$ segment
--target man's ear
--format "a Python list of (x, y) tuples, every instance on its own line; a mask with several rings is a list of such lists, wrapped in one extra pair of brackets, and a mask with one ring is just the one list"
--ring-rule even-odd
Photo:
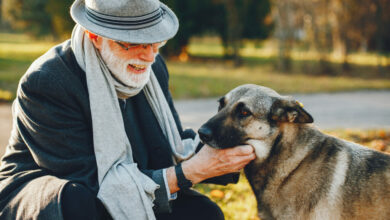
[(94, 45), (98, 50), (101, 50), (103, 42), (103, 38), (86, 30), (85, 32), (88, 37)]
[(91, 40), (96, 48), (100, 51), (102, 49), (103, 39), (102, 37), (98, 36), (97, 38), (91, 39)]
[(311, 123), (314, 121), (311, 115), (304, 109), (303, 110), (303, 106), (300, 102), (292, 100), (284, 100), (279, 99), (275, 100), (271, 108), (270, 115), (271, 120), (279, 122), (301, 123)]

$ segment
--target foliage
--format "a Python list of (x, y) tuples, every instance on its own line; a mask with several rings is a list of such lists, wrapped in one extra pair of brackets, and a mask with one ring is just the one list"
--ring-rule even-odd
[(271, 23), (265, 23), (265, 17), (270, 13), (270, 4), (269, 0), (191, 0), (184, 1), (176, 0), (166, 0), (165, 3), (173, 9), (181, 22), (179, 33), (175, 38), (170, 41), (164, 51), (165, 54), (173, 54), (177, 55), (183, 52), (187, 52), (186, 47), (191, 37), (207, 33), (214, 32), (222, 39), (226, 56), (238, 56), (238, 49), (243, 39), (265, 39), (269, 34), (271, 30)]
[[(372, 51), (382, 56), (390, 51), (390, 20), (390, 1), (384, 0), (253, 0), (161, 0), (173, 9), (180, 21), (180, 29), (176, 37), (168, 42), (162, 53), (168, 56), (179, 56), (183, 60), (188, 59), (188, 48), (190, 40), (193, 36), (217, 35), (222, 41), (224, 58), (233, 58), (236, 65), (241, 64), (243, 42), (248, 39), (259, 41), (269, 37), (273, 33), (272, 37), (278, 39), (277, 68), (283, 72), (289, 72), (293, 69), (291, 53), (297, 48), (301, 50), (317, 52), (320, 56), (318, 64), (320, 72), (327, 74), (332, 74), (331, 56), (337, 56), (343, 60), (343, 69), (351, 72), (350, 59), (350, 54), (359, 51), (365, 52)], [(73, 0), (58, 1), (54, 0), (2, 0), (0, 6), (2, 19), (0, 24), (3, 28), (9, 24), (15, 29), (22, 31), (36, 37), (43, 37), (49, 35), (55, 39), (62, 39), (68, 37), (74, 24), (69, 15), (69, 8)], [(377, 64), (383, 75), (387, 74), (382, 59), (378, 55)], [(7, 25), (4, 20), (8, 21)]]
[(47, 0), (36, 0), (32, 1), (18, 0), (3, 0), (3, 17), (16, 29), (22, 30), (29, 34), (33, 36), (41, 36), (46, 35), (50, 33), (49, 26), (50, 28), (50, 23), (49, 16), (46, 12), (42, 10), (47, 2)]
[(239, 49), (244, 38), (251, 39), (255, 38), (259, 40), (267, 37), (271, 29), (269, 24), (265, 24), (265, 18), (270, 12), (270, 5), (269, 1), (249, 0), (215, 0), (222, 5), (226, 12), (226, 17), (224, 20), (223, 26), (226, 27), (226, 32), (220, 33), (225, 49), (225, 56), (233, 57), (235, 62), (236, 66), (240, 63)]
[(344, 130), (340, 130), (324, 131), (327, 133), (331, 135), (339, 137), (368, 147), (382, 152), (390, 153), (390, 131), (388, 130), (383, 129), (373, 130), (362, 130), (346, 129), (342, 129)]
[(69, 12), (70, 5), (73, 3), (73, 0), (64, 0), (60, 1), (52, 0), (36, 0), (32, 1), (28, 0), (3, 0), (2, 10), (3, 14), (3, 17), (14, 29), (22, 31), (36, 38), (44, 37), (50, 35), (56, 39), (68, 37), (74, 24), (70, 17)]
[(237, 184), (230, 184), (226, 186), (222, 186), (213, 184), (197, 184), (194, 188), (198, 191), (207, 196), (215, 202), (216, 202), (223, 212), (226, 220), (258, 220), (257, 213), (257, 205), (256, 201), (249, 184), (244, 174), (241, 173), (239, 181)]
[(180, 25), (178, 34), (172, 39), (168, 43), (163, 49), (163, 53), (167, 55), (178, 55), (183, 52), (186, 52), (186, 47), (189, 42), (189, 39), (194, 35), (200, 34), (205, 31), (210, 30), (210, 22), (212, 22), (216, 12), (218, 12), (218, 8), (215, 7), (210, 0), (189, 0), (185, 1), (175, 0), (161, 0), (166, 4), (174, 11), (179, 20)]
[[(230, 184), (226, 186), (222, 186), (210, 184), (196, 184), (195, 189), (206, 195), (220, 206), (224, 213), (226, 220), (258, 220), (257, 214), (256, 201), (248, 182), (244, 175), (242, 173), (238, 184)], [(380, 151), (390, 153), (390, 131), (381, 129), (379, 130), (370, 130), (366, 131), (358, 130), (345, 130), (327, 131), (326, 133), (346, 139)]]
[(290, 52), (294, 45), (303, 45), (309, 50), (315, 50), (321, 54), (321, 66), (325, 72), (330, 70), (327, 64), (328, 58), (328, 53), (332, 52), (343, 59), (345, 70), (349, 70), (349, 59), (348, 55), (353, 51), (376, 51), (380, 53), (388, 52), (390, 47), (390, 29), (387, 28), (390, 23), (390, 14), (385, 12), (390, 11), (390, 2), (386, 0), (367, 0), (369, 1), (358, 0), (273, 0), (273, 15), (275, 22), (275, 36), (279, 41), (279, 56), (280, 60), (279, 65), (280, 69), (287, 71), (291, 68), (289, 66)]
[[(232, 56), (237, 56), (238, 52), (237, 48), (243, 38), (249, 38), (264, 39), (269, 35), (271, 28), (270, 24), (265, 24), (264, 19), (270, 11), (270, 5), (269, 0), (247, 0), (243, 1), (233, 0), (189, 0), (185, 1), (175, 0), (165, 0), (164, 2), (173, 9), (180, 21), (180, 31), (178, 35), (166, 45), (163, 52), (167, 55), (178, 55), (183, 52), (185, 53), (189, 40), (192, 36), (199, 35), (210, 32), (214, 32), (220, 36), (224, 43), (226, 53)], [(37, 0), (33, 1), (25, 0), (5, 0), (3, 5), (4, 17), (11, 25), (15, 29), (23, 31), (31, 36), (40, 37), (50, 35), (56, 39), (63, 39), (69, 36), (74, 24), (69, 15), (69, 8), (74, 0), (55, 1), (57, 0)]]
[(48, 0), (48, 1), (44, 9), (50, 15), (51, 25), (51, 32), (53, 35), (55, 39), (64, 39), (69, 38), (71, 32), (73, 28), (75, 23), (74, 22), (71, 18), (69, 13), (69, 9), (74, 0), (60, 0), (62, 1), (54, 0)]

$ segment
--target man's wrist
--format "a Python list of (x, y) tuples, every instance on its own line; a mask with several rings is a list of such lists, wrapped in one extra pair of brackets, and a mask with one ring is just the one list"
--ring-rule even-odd
[(192, 184), (191, 180), (187, 179), (182, 169), (182, 164), (180, 163), (175, 166), (175, 170), (177, 181), (177, 185), (181, 190), (183, 189), (187, 189), (193, 186), (193, 182)]
[(169, 201), (171, 200), (175, 200), (177, 198), (177, 194), (176, 192), (172, 193), (169, 191), (171, 190), (169, 185), (167, 176), (168, 170), (168, 168), (164, 169), (163, 170), (163, 176), (166, 190), (168, 199)]
[(194, 166), (192, 159), (182, 162), (182, 169), (184, 174), (186, 178), (192, 182), (194, 184), (196, 184), (204, 180), (205, 179), (201, 177), (203, 176), (198, 172), (198, 167)]

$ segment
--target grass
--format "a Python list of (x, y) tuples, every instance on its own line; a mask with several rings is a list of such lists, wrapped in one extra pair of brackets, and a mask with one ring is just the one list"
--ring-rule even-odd
[[(247, 83), (260, 84), (272, 88), (281, 93), (308, 93), (379, 89), (390, 89), (390, 56), (379, 56), (375, 54), (363, 53), (351, 54), (348, 59), (351, 66), (351, 71), (342, 71), (342, 59), (331, 56), (328, 72), (323, 73), (319, 66), (319, 59), (318, 54), (311, 52), (303, 52), (299, 50), (294, 50), (292, 54), (292, 70), (288, 73), (284, 73), (276, 70), (275, 65), (277, 62), (275, 47), (271, 41), (264, 45), (251, 42), (246, 42), (241, 51), (243, 58), (243, 65), (237, 68), (233, 66), (232, 62), (222, 60), (223, 53), (223, 49), (219, 41), (215, 39), (193, 39), (188, 49), (190, 54), (190, 58), (188, 62), (183, 62), (171, 60), (168, 64), (171, 76), (171, 90), (175, 98), (189, 98), (221, 96), (236, 86)], [(380, 72), (377, 66), (378, 57), (380, 57), (384, 66)]]
[(56, 44), (53, 42), (39, 42), (35, 41), (24, 35), (20, 34), (1, 33), (0, 36), (0, 101), (9, 101), (14, 98), (19, 79), (26, 71), (32, 62), (38, 57), (47, 51), (51, 47)]
[[(376, 62), (379, 57), (375, 54), (352, 54), (350, 59), (351, 65), (351, 71), (347, 72), (340, 71), (341, 67), (340, 59), (332, 58), (329, 64), (332, 71), (328, 74), (322, 74), (318, 67), (318, 58), (315, 53), (293, 50), (292, 72), (288, 73), (283, 73), (276, 70), (275, 65), (277, 58), (276, 53), (272, 46), (246, 42), (241, 51), (243, 58), (243, 65), (237, 68), (229, 61), (224, 61), (222, 57), (223, 51), (219, 41), (212, 39), (194, 39), (188, 48), (192, 59), (186, 62), (175, 60), (168, 60), (167, 64), (171, 75), (170, 88), (174, 98), (178, 99), (221, 96), (231, 89), (241, 84), (252, 83), (264, 85), (283, 93), (298, 93), (331, 92), (367, 89), (390, 89), (390, 66), (383, 68), (380, 74), (377, 69)], [(58, 42), (35, 41), (21, 34), (0, 33), (0, 101), (11, 101), (14, 97), (18, 81), (33, 61)], [(390, 58), (382, 55), (382, 64), (390, 65)]]
[[(204, 38), (193, 38), (188, 48), (190, 54), (206, 57), (223, 57), (223, 48), (221, 42), (218, 38), (208, 37), (209, 38), (202, 37)], [(277, 42), (274, 40), (269, 40), (261, 43), (257, 42), (249, 41), (245, 41), (239, 53), (244, 57), (261, 58), (261, 59), (268, 58), (272, 58), (276, 57), (278, 53), (277, 48)], [(390, 65), (390, 56), (378, 56), (377, 54), (369, 53), (351, 53), (348, 60), (352, 64), (363, 65), (376, 66), (378, 63), (378, 59), (380, 58), (383, 65)], [(305, 49), (295, 48), (291, 54), (292, 58), (296, 61), (310, 61), (317, 60), (320, 58), (318, 53), (311, 51), (303, 50)], [(336, 63), (341, 63), (342, 59), (336, 55), (330, 55), (329, 57), (331, 62)]]
[(189, 98), (221, 96), (236, 86), (247, 83), (252, 83), (270, 87), (281, 93), (303, 93), (326, 92), (346, 91), (368, 89), (390, 89), (390, 79), (378, 78), (363, 78), (348, 76), (344, 76), (308, 75), (310, 74), (296, 73), (286, 74), (275, 71), (269, 66), (244, 66), (237, 68), (227, 67), (228, 64), (214, 63), (185, 63), (172, 61), (167, 63), (171, 74), (170, 88), (175, 98)]
[[(244, 175), (241, 174), (238, 184), (230, 184), (226, 186), (221, 186), (210, 184), (197, 184), (194, 188), (202, 193), (206, 194), (209, 198), (218, 204), (224, 212), (226, 220), (258, 220), (257, 213), (257, 204), (248, 182)], [(325, 131), (325, 133), (352, 141), (380, 151), (390, 153), (390, 130), (334, 130), (332, 131)]]

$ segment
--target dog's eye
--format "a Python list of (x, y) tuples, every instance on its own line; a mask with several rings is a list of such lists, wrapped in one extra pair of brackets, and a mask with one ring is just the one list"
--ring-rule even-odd
[(239, 118), (245, 118), (251, 115), (252, 114), (250, 110), (246, 107), (244, 103), (240, 102), (240, 104), (239, 102), (236, 108), (236, 111), (238, 115)]
[(239, 117), (240, 116), (242, 118), (243, 118), (247, 117), (251, 115), (251, 112), (249, 110), (245, 109), (241, 109)]

